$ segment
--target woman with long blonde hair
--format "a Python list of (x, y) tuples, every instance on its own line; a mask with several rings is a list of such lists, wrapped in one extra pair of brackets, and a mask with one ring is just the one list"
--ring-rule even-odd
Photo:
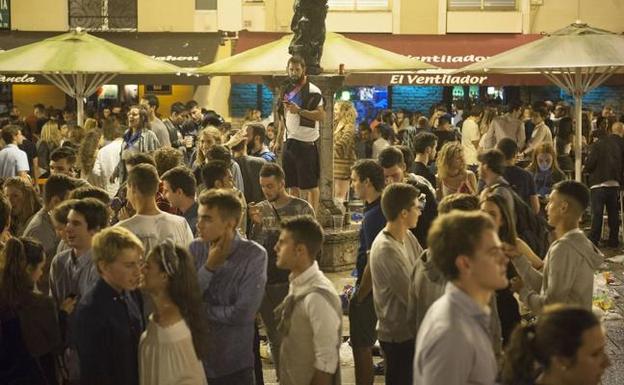
[(526, 169), (532, 174), (535, 184), (538, 196), (543, 197), (550, 195), (553, 185), (561, 181), (566, 179), (566, 174), (559, 168), (556, 153), (552, 143), (546, 142), (537, 146), (533, 152), (532, 157), (532, 161)]
[(42, 207), (40, 199), (38, 194), (32, 185), (19, 177), (11, 177), (4, 182), (3, 189), (3, 193), (8, 199), (12, 207), (11, 214), (11, 223), (10, 230), (13, 235), (17, 237), (21, 236), (26, 227), (32, 218)]
[(475, 174), (467, 168), (464, 156), (463, 147), (460, 142), (447, 142), (441, 149), (437, 157), (437, 169), (438, 173), (436, 176), (436, 198), (439, 200), (445, 196), (454, 193), (466, 193), (474, 195), (477, 193), (477, 182)]
[(356, 160), (355, 147), (355, 128), (357, 113), (353, 104), (348, 101), (337, 101), (334, 106), (333, 158), (334, 164), (333, 172), (334, 174), (334, 197), (343, 201), (347, 199), (349, 188), (351, 172), (351, 168)]
[(78, 150), (77, 165), (80, 170), (80, 178), (87, 180), (91, 184), (99, 187), (103, 187), (97, 177), (92, 173), (98, 151), (100, 147), (102, 139), (102, 131), (96, 128), (87, 132)]
[(37, 154), (39, 167), (49, 172), (50, 154), (62, 144), (62, 135), (57, 121), (49, 120), (43, 125), (39, 141), (37, 143)]
[(207, 156), (206, 155), (209, 149), (215, 145), (222, 144), (223, 141), (221, 133), (216, 127), (212, 126), (207, 126), (201, 131), (199, 133), (197, 137), (197, 146), (194, 157), (193, 168), (198, 168), (208, 162)]

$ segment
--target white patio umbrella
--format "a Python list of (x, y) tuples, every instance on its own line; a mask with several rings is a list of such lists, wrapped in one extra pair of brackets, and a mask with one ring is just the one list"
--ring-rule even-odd
[(91, 35), (78, 28), (57, 36), (2, 52), (0, 52), (0, 73), (28, 73), (41, 75), (77, 101), (77, 116), (78, 124), (82, 125), (84, 118), (84, 99), (96, 92), (98, 88), (109, 82), (118, 75), (149, 75), (178, 74), (187, 71), (174, 65), (154, 59), (141, 53), (119, 46), (108, 41)]
[(608, 31), (591, 27), (577, 20), (577, 22), (537, 40), (460, 69), (455, 72), (478, 73), (524, 74), (542, 74), (555, 84), (574, 96), (575, 102), (576, 129), (575, 156), (575, 179), (581, 181), (582, 111), (582, 96), (603, 83), (616, 72), (624, 72), (624, 36)]

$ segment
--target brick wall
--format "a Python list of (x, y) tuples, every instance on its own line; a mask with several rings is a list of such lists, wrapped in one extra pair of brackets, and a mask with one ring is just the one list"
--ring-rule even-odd
[[(604, 105), (610, 105), (614, 108), (616, 112), (621, 113), (624, 111), (624, 87), (620, 86), (603, 86), (596, 88), (583, 96), (583, 109), (601, 110)], [(561, 90), (560, 97), (564, 100), (572, 105), (574, 104), (574, 97)]]
[(424, 87), (412, 86), (392, 86), (392, 109), (395, 110), (402, 108), (412, 111), (420, 111), (427, 114), (432, 106), (440, 102), (443, 98), (443, 87), (429, 86)]
[(230, 101), (230, 113), (232, 117), (241, 118), (245, 116), (245, 112), (249, 109), (253, 109), (260, 108), (262, 111), (262, 116), (265, 117), (271, 114), (273, 97), (272, 91), (266, 85), (261, 85), (262, 89), (262, 93), (261, 100), (258, 100), (258, 84), (252, 83), (247, 83), (243, 84), (233, 84), (231, 88)]

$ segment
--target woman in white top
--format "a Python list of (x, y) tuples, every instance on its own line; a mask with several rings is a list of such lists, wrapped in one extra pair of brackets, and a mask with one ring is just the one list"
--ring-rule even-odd
[(528, 141), (528, 146), (520, 155), (524, 157), (531, 154), (537, 147), (544, 143), (548, 143), (552, 144), (553, 142), (552, 134), (549, 127), (545, 123), (544, 119), (548, 116), (548, 111), (542, 107), (533, 109), (531, 118), (532, 122), (535, 126), (532, 133), (531, 137)]
[(201, 317), (201, 298), (197, 277), (192, 258), (186, 250), (176, 246), (170, 241), (165, 241), (152, 249), (147, 258), (143, 271), (142, 290), (151, 296), (155, 311), (149, 316), (149, 323), (141, 338), (139, 348), (139, 376), (141, 385), (207, 385), (204, 369), (200, 360), (207, 345), (205, 324)]

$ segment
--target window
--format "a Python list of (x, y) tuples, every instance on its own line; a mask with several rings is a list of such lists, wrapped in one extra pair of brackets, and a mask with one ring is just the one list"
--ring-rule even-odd
[(70, 28), (81, 27), (88, 30), (112, 30), (135, 31), (137, 27), (137, 0), (69, 0), (69, 20)]
[(389, 9), (390, 5), (390, 0), (329, 0), (328, 5), (330, 10), (385, 10)]
[(515, 11), (517, 8), (516, 0), (448, 0), (448, 11), (473, 11), (477, 10), (490, 11)]
[(195, 9), (198, 10), (217, 10), (217, 5), (218, 1), (216, 0), (195, 0)]

